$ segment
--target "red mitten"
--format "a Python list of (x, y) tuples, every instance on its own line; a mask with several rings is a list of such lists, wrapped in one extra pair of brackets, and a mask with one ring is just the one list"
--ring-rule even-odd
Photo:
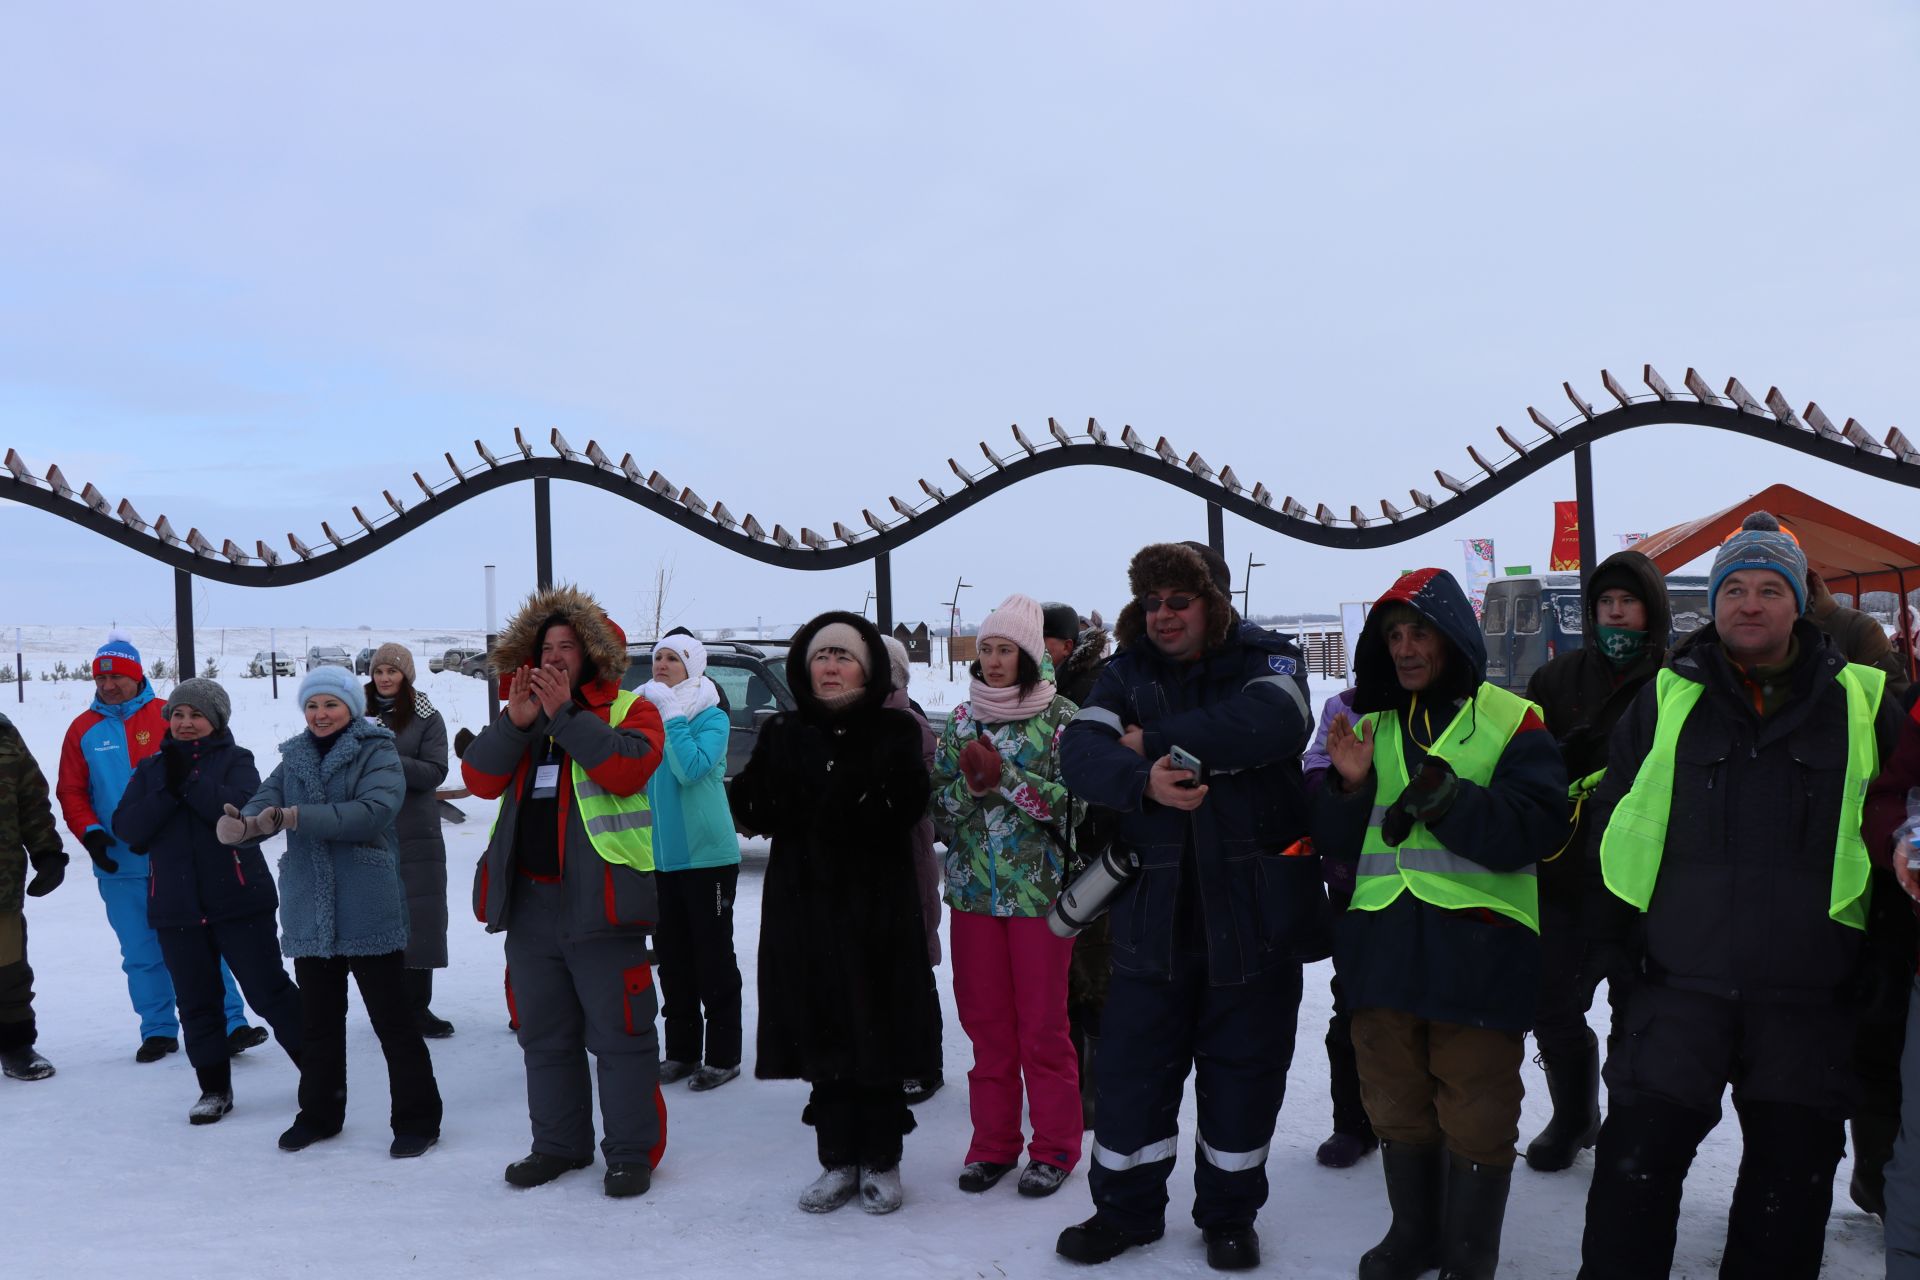
[(1002, 767), (1000, 753), (989, 743), (977, 738), (968, 743), (961, 751), (958, 758), (958, 765), (971, 790), (978, 792), (984, 792), (996, 788), (1000, 780)]

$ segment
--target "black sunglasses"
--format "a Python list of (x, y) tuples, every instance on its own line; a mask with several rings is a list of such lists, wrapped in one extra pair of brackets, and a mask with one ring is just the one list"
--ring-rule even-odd
[(1139, 598), (1139, 603), (1146, 614), (1152, 614), (1159, 611), (1162, 607), (1178, 612), (1183, 611), (1192, 605), (1198, 597), (1191, 595), (1177, 594), (1168, 596), (1150, 595)]

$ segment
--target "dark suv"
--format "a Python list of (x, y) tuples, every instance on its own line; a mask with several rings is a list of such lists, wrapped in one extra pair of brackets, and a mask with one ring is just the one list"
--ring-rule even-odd
[[(783, 669), (766, 658), (758, 648), (744, 642), (704, 641), (708, 656), (706, 675), (718, 688), (731, 725), (724, 778), (729, 783), (746, 765), (756, 743), (761, 722), (779, 711), (794, 709), (797, 705), (787, 685)], [(625, 689), (636, 689), (651, 678), (652, 641), (628, 645), (629, 665), (621, 684)]]

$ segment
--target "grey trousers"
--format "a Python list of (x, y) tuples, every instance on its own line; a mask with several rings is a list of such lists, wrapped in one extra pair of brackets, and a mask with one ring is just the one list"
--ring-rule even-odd
[(643, 935), (565, 940), (564, 886), (521, 879), (513, 886), (514, 900), (505, 945), (509, 988), (525, 1064), (533, 1152), (573, 1159), (590, 1158), (593, 1146), (593, 1092), (587, 1063), (590, 1051), (596, 1063), (604, 1136), (600, 1147), (607, 1162), (658, 1164), (665, 1147), (666, 1113), (658, 1082), (659, 1051), (653, 978)]
[(1904, 1053), (1901, 1061), (1902, 1107), (1900, 1130), (1885, 1175), (1885, 1243), (1888, 1280), (1920, 1280), (1920, 977), (1916, 979), (1910, 999)]

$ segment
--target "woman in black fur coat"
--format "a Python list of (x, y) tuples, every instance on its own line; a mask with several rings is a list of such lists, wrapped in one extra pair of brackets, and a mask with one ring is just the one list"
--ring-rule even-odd
[(832, 611), (809, 622), (795, 638), (788, 660), (788, 680), (800, 707), (766, 722), (748, 766), (732, 783), (732, 805), (743, 828), (772, 838), (762, 904), (756, 1075), (766, 1079), (801, 1078), (814, 1085), (803, 1120), (815, 1127), (822, 1174), (799, 1198), (802, 1210), (826, 1213), (846, 1203), (857, 1189), (867, 1212), (890, 1213), (902, 1203), (898, 1169), (904, 1134), (913, 1128), (901, 1081), (939, 1070), (929, 1053), (937, 1011), (914, 868), (913, 828), (925, 811), (930, 789), (918, 726), (908, 713), (883, 706), (891, 687), (890, 665), (878, 630), (858, 615)]

